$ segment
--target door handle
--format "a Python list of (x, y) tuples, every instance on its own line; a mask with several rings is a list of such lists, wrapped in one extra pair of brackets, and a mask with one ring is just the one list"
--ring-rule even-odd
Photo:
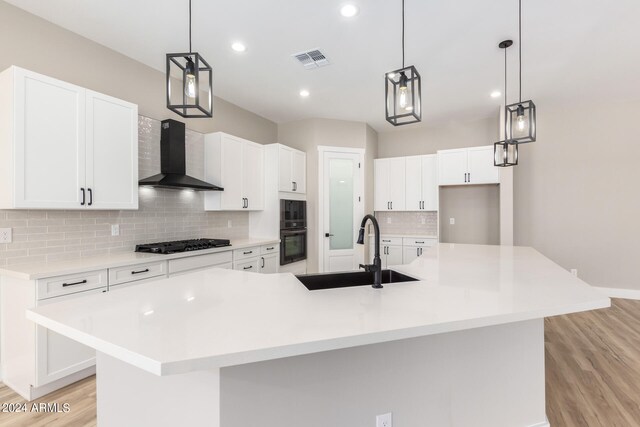
[(88, 188), (89, 195), (89, 199), (88, 206), (91, 206), (93, 203), (93, 192), (91, 188)]
[(325, 233), (325, 237), (332, 237), (335, 235), (330, 233)]
[(80, 204), (83, 205), (85, 205), (85, 198), (86, 200), (85, 194), (85, 190), (84, 188), (80, 188), (82, 195), (82, 200)]

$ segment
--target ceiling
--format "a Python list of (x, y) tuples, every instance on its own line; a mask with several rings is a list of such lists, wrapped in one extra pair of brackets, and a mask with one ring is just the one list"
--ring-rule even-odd
[[(224, 99), (279, 123), (313, 117), (366, 121), (379, 131), (394, 129), (384, 119), (384, 74), (401, 66), (401, 0), (352, 0), (361, 9), (357, 17), (347, 19), (341, 16), (338, 10), (347, 0), (193, 0), (193, 47), (214, 67), (214, 93)], [(613, 2), (598, 0), (523, 0), (523, 96), (538, 102), (595, 102), (603, 99), (640, 98), (640, 24), (640, 2), (636, 0), (617, 0)], [(517, 0), (406, 0), (406, 63), (415, 65), (423, 77), (423, 123), (418, 126), (449, 120), (487, 117), (495, 112), (502, 99), (492, 99), (488, 94), (503, 87), (503, 56), (496, 44), (506, 38), (517, 39)], [(185, 51), (188, 47), (188, 0), (7, 0), (12, 4), (162, 71), (166, 53)], [(312, 48), (321, 48), (331, 62), (330, 66), (306, 71), (290, 55)], [(510, 95), (517, 95), (517, 42), (510, 50)], [(246, 43), (247, 51), (240, 54), (229, 48), (234, 41)], [(308, 89), (311, 95), (305, 99), (299, 96), (300, 89)]]

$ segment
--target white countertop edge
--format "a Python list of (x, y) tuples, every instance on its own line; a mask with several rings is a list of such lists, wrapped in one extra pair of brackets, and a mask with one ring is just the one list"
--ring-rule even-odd
[(27, 318), (55, 332), (59, 333), (104, 353), (158, 376), (164, 376), (245, 364), (353, 347), (439, 334), (537, 319), (566, 314), (610, 307), (611, 301), (604, 294), (601, 300), (572, 304), (541, 310), (512, 314), (504, 314), (473, 319), (466, 319), (457, 321), (358, 335), (333, 338), (325, 340), (292, 344), (284, 346), (251, 350), (240, 353), (234, 353), (179, 361), (163, 362), (150, 359), (137, 353), (131, 352), (114, 345), (50, 320), (27, 309)]
[[(41, 263), (30, 273), (28, 264), (18, 264), (11, 266), (0, 267), (0, 275), (25, 280), (35, 280), (97, 270), (135, 265), (143, 263), (169, 260), (236, 250), (254, 246), (259, 246), (280, 243), (280, 238), (248, 238), (244, 239), (231, 240), (231, 246), (195, 251), (166, 254), (139, 253), (132, 251), (128, 253), (124, 252), (111, 255), (78, 259), (74, 261), (64, 261), (45, 263)], [(45, 268), (51, 266), (50, 270)]]

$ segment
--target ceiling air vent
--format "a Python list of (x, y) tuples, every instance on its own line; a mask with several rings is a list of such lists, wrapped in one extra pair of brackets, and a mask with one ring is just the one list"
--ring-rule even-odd
[(297, 53), (292, 56), (298, 60), (304, 67), (306, 69), (311, 69), (326, 66), (330, 64), (329, 60), (326, 57), (319, 49), (313, 49), (308, 51)]

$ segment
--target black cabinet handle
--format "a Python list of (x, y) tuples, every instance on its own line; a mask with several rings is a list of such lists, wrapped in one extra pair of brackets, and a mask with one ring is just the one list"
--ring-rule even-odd
[(252, 266), (248, 266), (243, 268), (245, 270), (251, 269), (254, 267)]
[(80, 188), (82, 195), (82, 200), (80, 204), (83, 205), (85, 205), (86, 198), (85, 195), (85, 190), (84, 188)]
[(293, 191), (297, 191), (297, 184), (296, 182), (292, 182), (293, 186), (292, 192)]
[(391, 240), (383, 239), (382, 238), (382, 242), (391, 242)]
[(254, 252), (252, 251), (246, 251), (242, 253), (245, 255), (251, 254)]
[(261, 269), (262, 267), (264, 270), (265, 264), (265, 258), (263, 257), (261, 257), (262, 263)]
[(393, 202), (392, 201), (390, 202), (391, 206), (391, 210), (393, 210)]
[(268, 250), (266, 251), (273, 250), (275, 249), (275, 247), (269, 247), (265, 249)]
[(335, 235), (330, 233), (325, 233), (325, 237), (332, 237)]
[(471, 181), (470, 176), (472, 174), (468, 173), (468, 182), (470, 182)]
[(246, 208), (250, 207), (249, 206), (249, 200), (250, 199), (246, 198)]
[(88, 188), (89, 195), (89, 199), (88, 206), (91, 206), (93, 203), (93, 192), (91, 188)]
[(416, 244), (423, 244), (426, 242), (422, 241), (415, 241)]
[(62, 286), (65, 287), (77, 285), (84, 284), (88, 283), (86, 279), (83, 280), (78, 282), (68, 283), (63, 283)]
[(132, 271), (131, 274), (133, 275), (138, 274), (145, 273), (150, 271), (148, 267), (147, 269), (139, 271)]

